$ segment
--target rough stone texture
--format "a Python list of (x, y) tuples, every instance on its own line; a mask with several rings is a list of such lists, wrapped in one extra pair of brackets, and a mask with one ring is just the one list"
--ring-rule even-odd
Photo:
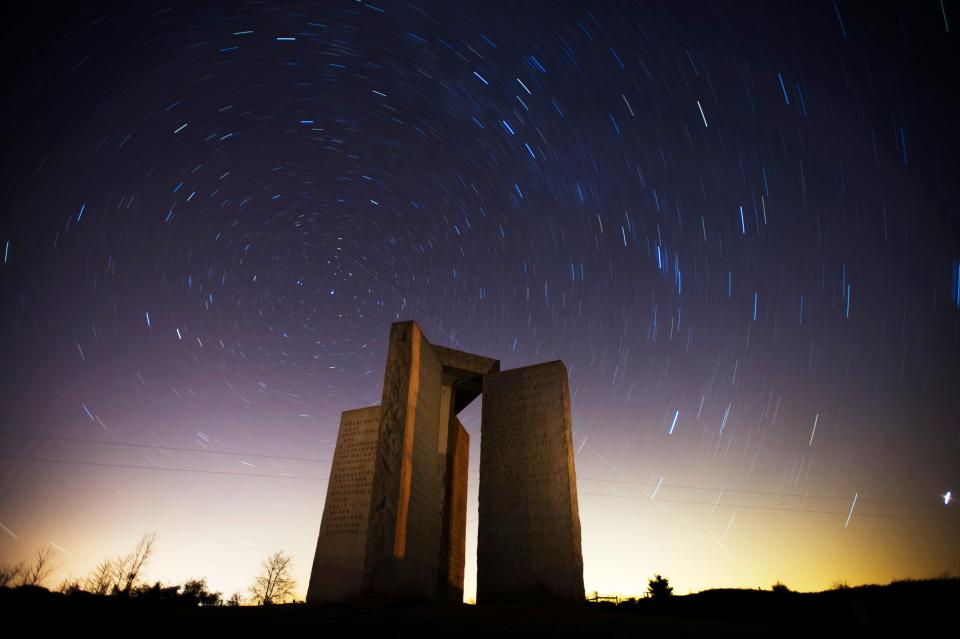
[(440, 513), (443, 497), (438, 454), (441, 366), (431, 347), (414, 321), (392, 324), (381, 405), (382, 409), (380, 438), (375, 461), (363, 586), (365, 593), (391, 598), (435, 598), (436, 594), (441, 528)]
[(466, 553), (467, 490), (468, 476), (469, 446), (469, 435), (459, 420), (454, 415), (449, 423), (449, 438), (443, 449), (443, 475), (445, 496), (441, 518), (443, 528), (440, 549), (440, 569), (438, 589), (438, 599), (461, 602), (463, 598), (463, 588)]
[(430, 344), (412, 320), (391, 325), (381, 405), (343, 413), (307, 601), (334, 601), (354, 597), (462, 600), (466, 541), (466, 508), (469, 437), (456, 415), (483, 391), (484, 395), (480, 498), (480, 534), (478, 552), (478, 603), (523, 598), (583, 599), (582, 564), (566, 368), (559, 361), (500, 372), (498, 360)]
[(437, 449), (440, 436), (440, 403), (442, 368), (427, 339), (420, 338), (420, 381), (414, 423), (411, 475), (405, 545), (401, 554), (403, 573), (402, 584), (394, 584), (389, 591), (425, 598), (435, 598), (440, 557), (439, 553), (442, 527), (441, 513), (444, 496), (440, 456)]
[(479, 504), (477, 604), (524, 600), (550, 599), (584, 601), (580, 528), (572, 440), (570, 404), (566, 367), (558, 360), (484, 376)]
[(346, 599), (361, 594), (374, 460), (379, 435), (380, 409), (378, 405), (343, 412), (328, 483), (327, 494), (307, 595), (307, 602), (328, 602)]
[(454, 414), (459, 413), (481, 393), (483, 376), (490, 372), (499, 370), (499, 361), (465, 352), (443, 347), (431, 345), (443, 368), (443, 384), (452, 386), (456, 391), (453, 398), (453, 404)]
[(431, 345), (438, 358), (443, 366), (448, 369), (455, 369), (470, 372), (479, 375), (483, 375), (490, 372), (499, 370), (499, 360), (477, 355), (470, 353), (436, 345)]

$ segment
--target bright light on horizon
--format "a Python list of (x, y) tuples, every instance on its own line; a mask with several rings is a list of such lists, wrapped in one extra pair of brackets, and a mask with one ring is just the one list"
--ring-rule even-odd
[[(870, 493), (856, 502), (857, 515), (844, 528), (850, 503), (819, 506), (814, 483), (803, 500), (786, 491), (736, 491), (730, 480), (707, 468), (697, 472), (686, 470), (680, 479), (661, 478), (670, 460), (652, 462), (645, 477), (634, 471), (617, 474), (592, 446), (584, 446), (576, 456), (585, 592), (641, 598), (653, 573), (664, 574), (678, 594), (717, 588), (768, 588), (778, 580), (798, 591), (824, 591), (840, 580), (850, 584), (883, 584), (902, 577), (928, 577), (943, 573), (943, 562), (906, 544), (903, 540), (936, 533), (938, 524), (911, 518), (871, 517), (879, 504)], [(57, 544), (56, 571), (46, 585), (54, 590), (65, 579), (83, 579), (104, 558), (128, 552), (145, 531), (158, 531), (157, 552), (144, 569), (145, 583), (182, 584), (190, 578), (207, 578), (208, 587), (227, 598), (236, 591), (245, 596), (265, 557), (279, 549), (292, 554), (298, 601), (305, 597), (326, 491), (326, 480), (270, 479), (38, 464), (16, 464), (19, 489), (9, 508), (20, 520), (4, 518), (0, 564), (28, 560), (42, 545)], [(464, 601), (476, 597), (477, 482), (480, 441), (477, 415), (460, 415), (471, 434), (471, 447)], [(329, 465), (316, 468), (286, 468), (292, 474), (326, 477)], [(953, 500), (951, 490), (942, 495), (945, 506)]]

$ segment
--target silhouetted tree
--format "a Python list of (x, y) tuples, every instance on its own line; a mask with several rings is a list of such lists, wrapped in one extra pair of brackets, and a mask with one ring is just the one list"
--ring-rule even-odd
[(61, 594), (71, 595), (75, 593), (84, 591), (83, 585), (80, 580), (71, 578), (63, 580), (57, 590)]
[(93, 594), (100, 595), (105, 595), (109, 593), (112, 586), (115, 582), (116, 569), (114, 560), (107, 558), (100, 562), (97, 566), (85, 580), (83, 586), (84, 590)]
[(657, 573), (654, 577), (648, 580), (647, 596), (656, 599), (662, 599), (671, 596), (673, 593), (673, 589), (669, 584), (668, 580)]
[(25, 572), (26, 568), (25, 564), (22, 561), (16, 564), (6, 564), (0, 565), (0, 587), (12, 587), (18, 585), (21, 579), (21, 575)]
[(28, 564), (20, 574), (17, 585), (40, 586), (44, 582), (55, 569), (53, 565), (53, 559), (55, 552), (52, 546), (48, 545), (39, 549), (34, 557), (32, 563)]
[(128, 595), (133, 587), (137, 585), (141, 571), (143, 567), (155, 550), (156, 533), (148, 533), (143, 536), (134, 550), (128, 555), (118, 558), (114, 563), (114, 573), (113, 594)]
[(234, 593), (226, 602), (224, 605), (229, 606), (239, 606), (243, 604), (243, 600), (242, 596), (238, 593)]
[(268, 605), (276, 603), (280, 603), (293, 596), (295, 585), (295, 581), (291, 574), (291, 567), (292, 558), (280, 551), (264, 560), (261, 572), (256, 578), (254, 584), (250, 589), (256, 604), (261, 605)]
[(166, 603), (176, 603), (178, 600), (179, 585), (169, 586), (162, 586), (158, 580), (153, 586), (144, 585), (134, 586), (125, 593), (129, 597), (153, 604)]
[(778, 581), (771, 586), (771, 591), (782, 593), (791, 592), (790, 588), (785, 584)]
[(205, 578), (188, 580), (182, 587), (182, 591), (180, 594), (180, 599), (182, 603), (196, 606), (198, 605), (203, 606), (220, 605), (222, 601), (222, 596), (220, 592), (208, 592)]

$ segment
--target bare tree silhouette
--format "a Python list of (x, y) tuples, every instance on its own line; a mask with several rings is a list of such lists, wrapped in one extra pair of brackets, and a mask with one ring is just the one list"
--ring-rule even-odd
[(16, 564), (6, 564), (0, 565), (0, 587), (12, 587), (18, 585), (22, 577), (26, 570), (26, 565), (22, 561)]
[(39, 549), (34, 556), (32, 563), (27, 565), (20, 575), (19, 581), (19, 585), (40, 586), (50, 575), (55, 569), (53, 562), (55, 551), (52, 546), (48, 545)]
[(291, 567), (292, 558), (281, 550), (263, 561), (261, 572), (256, 578), (254, 585), (250, 588), (254, 601), (259, 605), (268, 605), (276, 603), (281, 603), (287, 599), (293, 597), (295, 585), (295, 581), (291, 574)]
[(84, 590), (82, 581), (74, 578), (68, 578), (63, 580), (57, 590), (60, 593), (69, 595)]
[(112, 585), (115, 583), (114, 577), (116, 573), (115, 562), (108, 558), (102, 560), (86, 579), (84, 582), (84, 590), (97, 595), (105, 595), (109, 593)]
[(155, 551), (156, 533), (145, 533), (134, 550), (127, 555), (119, 558), (114, 562), (113, 587), (113, 592), (117, 594), (129, 595), (131, 590), (138, 582), (142, 568)]

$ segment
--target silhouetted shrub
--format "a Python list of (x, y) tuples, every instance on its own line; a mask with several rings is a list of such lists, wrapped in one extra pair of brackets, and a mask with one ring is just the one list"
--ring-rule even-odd
[(220, 592), (209, 592), (204, 578), (187, 581), (182, 587), (182, 591), (179, 596), (181, 603), (192, 605), (208, 606), (215, 605), (221, 605), (222, 601), (222, 596)]
[(662, 599), (671, 596), (673, 593), (673, 589), (669, 584), (668, 580), (657, 573), (654, 577), (648, 580), (647, 596), (654, 599)]
[(135, 599), (139, 601), (153, 604), (158, 603), (175, 603), (178, 598), (179, 585), (166, 587), (162, 586), (159, 581), (151, 586), (142, 585), (133, 588), (127, 593), (131, 599)]

